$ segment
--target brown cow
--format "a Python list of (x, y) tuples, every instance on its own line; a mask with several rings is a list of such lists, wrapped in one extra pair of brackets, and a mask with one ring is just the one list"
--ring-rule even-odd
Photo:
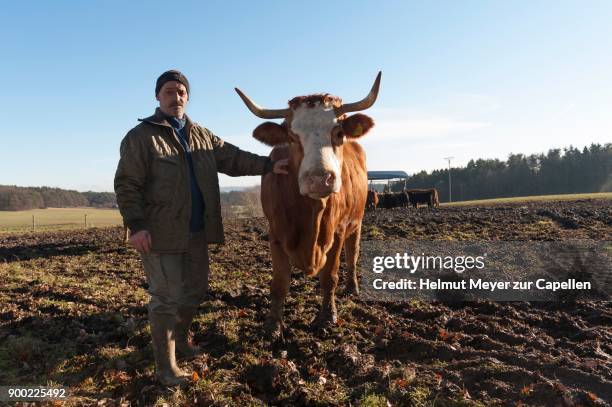
[(404, 192), (394, 193), (385, 193), (379, 194), (379, 207), (383, 208), (388, 209), (399, 207), (407, 207), (409, 204), (408, 195)]
[(407, 190), (406, 193), (407, 193), (409, 201), (416, 209), (420, 203), (429, 205), (427, 207), (439, 207), (439, 199), (437, 190), (434, 188), (429, 189), (415, 189)]
[(377, 191), (373, 190), (368, 190), (367, 195), (366, 205), (366, 209), (371, 210), (376, 209), (379, 203), (379, 199)]
[(371, 118), (362, 114), (347, 116), (347, 113), (367, 109), (375, 102), (379, 89), (381, 73), (379, 73), (369, 94), (357, 103), (343, 104), (340, 98), (326, 93), (293, 98), (289, 103), (289, 108), (274, 110), (261, 108), (240, 91), (236, 90), (251, 112), (263, 119), (284, 118), (283, 124), (268, 122), (259, 125), (253, 132), (253, 137), (274, 148), (270, 155), (273, 160), (289, 158), (289, 175), (266, 174), (262, 177), (261, 190), (262, 207), (269, 223), (269, 240), (274, 275), (271, 284), (271, 306), (266, 323), (266, 330), (273, 339), (282, 338), (284, 302), (290, 286), (292, 264), (310, 276), (318, 275), (323, 299), (321, 309), (313, 324), (317, 327), (337, 323), (335, 297), (341, 251), (344, 246), (349, 275), (346, 282), (346, 293), (358, 293), (357, 270), (361, 226), (367, 195), (367, 175), (364, 150), (355, 140), (368, 132), (374, 124)]
[(391, 194), (383, 192), (383, 193), (378, 194), (379, 202), (378, 206), (379, 208), (388, 209), (394, 206), (391, 198)]
[(402, 191), (396, 194), (399, 208), (400, 207), (408, 207), (409, 205), (409, 201), (408, 194), (404, 191)]

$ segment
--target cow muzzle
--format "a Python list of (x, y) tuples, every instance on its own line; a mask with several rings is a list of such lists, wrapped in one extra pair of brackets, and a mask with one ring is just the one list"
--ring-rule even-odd
[(303, 177), (302, 182), (300, 182), (300, 191), (302, 194), (314, 199), (321, 199), (326, 197), (339, 190), (339, 186), (336, 180), (336, 175), (332, 172), (326, 172), (322, 174), (317, 174), (307, 175)]

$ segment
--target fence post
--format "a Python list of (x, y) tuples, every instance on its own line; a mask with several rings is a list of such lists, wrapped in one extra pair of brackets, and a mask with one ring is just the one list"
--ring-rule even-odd
[(36, 216), (32, 215), (32, 230), (35, 230), (35, 217)]
[(86, 229), (87, 227), (87, 214), (84, 214), (84, 225)]

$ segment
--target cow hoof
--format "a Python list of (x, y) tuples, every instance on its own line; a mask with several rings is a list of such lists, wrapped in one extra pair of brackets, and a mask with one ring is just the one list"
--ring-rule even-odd
[(265, 330), (266, 336), (270, 341), (274, 342), (279, 341), (283, 341), (284, 337), (283, 336), (283, 325), (281, 321), (276, 320), (268, 319), (265, 324)]
[(359, 287), (357, 283), (355, 282), (351, 282), (353, 283), (348, 283), (345, 288), (344, 293), (345, 296), (357, 296), (359, 293)]
[(329, 312), (320, 312), (318, 316), (312, 321), (311, 326), (315, 331), (333, 327), (337, 325), (337, 314)]

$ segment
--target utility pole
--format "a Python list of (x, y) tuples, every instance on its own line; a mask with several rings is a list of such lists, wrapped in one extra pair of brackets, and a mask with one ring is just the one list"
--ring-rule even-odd
[(442, 159), (449, 161), (448, 162), (448, 169), (449, 187), (449, 202), (452, 202), (452, 196), (451, 177), (451, 160), (455, 158), (453, 157), (446, 157)]

